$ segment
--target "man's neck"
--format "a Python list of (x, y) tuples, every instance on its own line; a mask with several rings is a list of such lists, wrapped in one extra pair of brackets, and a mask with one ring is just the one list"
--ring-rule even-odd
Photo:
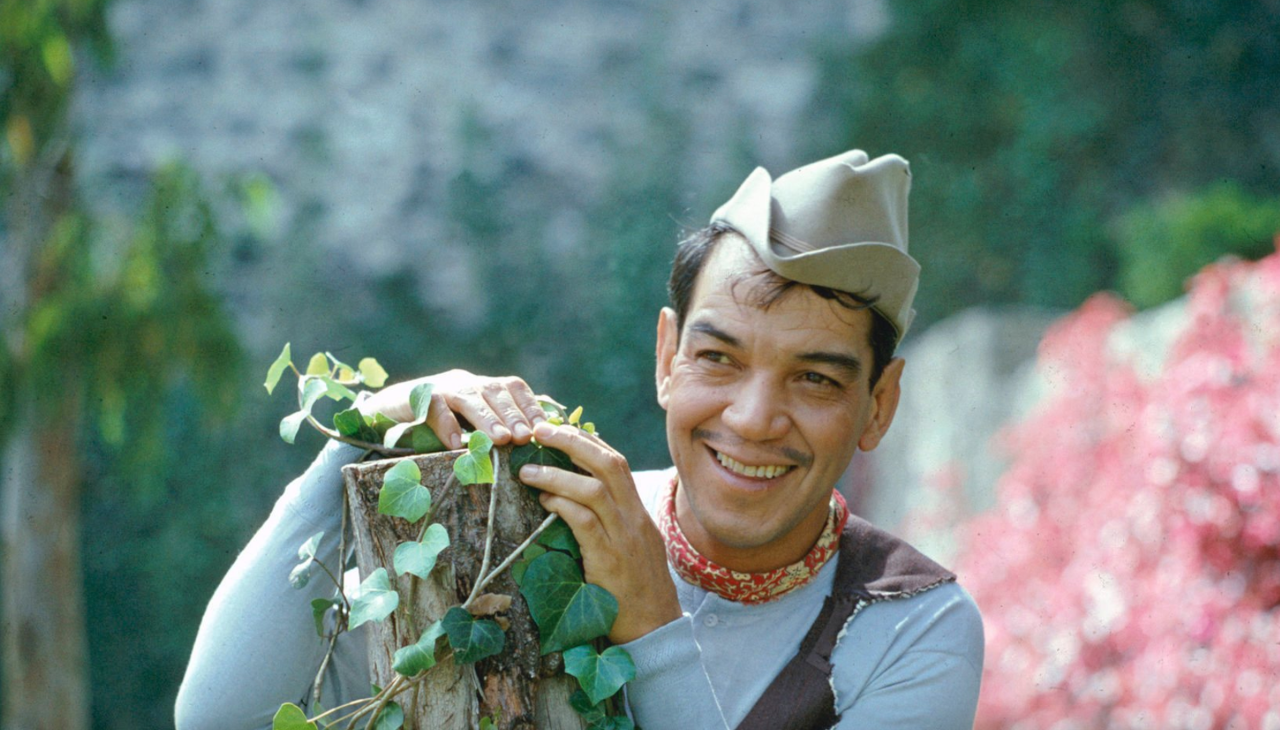
[(824, 509), (812, 511), (797, 524), (779, 538), (758, 546), (738, 546), (726, 544), (708, 533), (694, 516), (685, 492), (678, 484), (675, 496), (676, 520), (689, 543), (704, 558), (719, 566), (741, 573), (761, 573), (784, 567), (800, 561), (809, 553), (821, 535), (828, 519), (828, 511)]

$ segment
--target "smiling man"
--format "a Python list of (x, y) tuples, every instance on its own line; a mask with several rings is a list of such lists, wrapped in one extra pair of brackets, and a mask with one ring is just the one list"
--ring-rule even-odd
[[(620, 637), (639, 667), (628, 694), (638, 722), (646, 728), (971, 728), (976, 707), (983, 653), (982, 626), (976, 607), (949, 573), (904, 543), (849, 514), (835, 486), (856, 450), (874, 450), (893, 421), (904, 363), (892, 351), (911, 321), (919, 267), (907, 253), (907, 198), (911, 178), (906, 161), (892, 155), (870, 160), (858, 150), (795, 170), (775, 181), (758, 168), (706, 228), (680, 245), (669, 286), (673, 303), (659, 317), (656, 377), (674, 471), (635, 474), (636, 489), (659, 529), (680, 608), (679, 616), (659, 625), (636, 626)], [(627, 502), (627, 484), (611, 487), (605, 475), (602, 490), (560, 492), (599, 516)], [(576, 532), (592, 533), (594, 519), (573, 523)], [(665, 590), (649, 591), (648, 606), (665, 601)], [(624, 580), (603, 573), (600, 580), (623, 587)], [(606, 553), (609, 539), (594, 546)]]
[[(907, 253), (908, 163), (893, 154), (872, 160), (856, 149), (773, 179), (758, 168), (704, 229), (681, 244), (672, 267), (670, 306), (657, 319), (656, 384), (674, 467), (662, 472), (631, 472), (624, 457), (596, 435), (546, 422), (530, 388), (519, 378), (484, 378), (457, 371), (429, 378), (435, 385), (428, 422), (445, 443), (460, 444), (460, 416), (501, 444), (536, 439), (568, 453), (583, 473), (526, 465), (519, 477), (542, 490), (541, 501), (571, 526), (582, 548), (586, 578), (615, 594), (621, 607), (609, 639), (630, 651), (638, 670), (626, 693), (634, 718), (646, 730), (722, 728), (972, 728), (983, 656), (982, 622), (974, 604), (951, 574), (898, 539), (851, 515), (835, 486), (856, 451), (875, 449), (894, 418), (904, 363), (892, 353), (910, 323), (920, 267)], [(306, 693), (323, 650), (299, 616), (313, 596), (286, 587), (292, 549), (316, 529), (339, 529), (341, 465), (359, 452), (335, 443), (288, 490), (218, 589), (205, 616), (178, 700), (178, 727), (263, 727), (280, 703)], [(343, 635), (330, 671), (336, 702), (368, 686), (362, 633)], [(384, 389), (361, 406), (406, 421), (412, 381)], [(229, 707), (245, 718), (237, 725), (216, 709)]]

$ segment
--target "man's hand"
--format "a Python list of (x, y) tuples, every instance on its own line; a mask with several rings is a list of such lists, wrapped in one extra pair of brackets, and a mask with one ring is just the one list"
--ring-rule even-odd
[(457, 416), (465, 418), (475, 429), (482, 431), (498, 445), (509, 443), (524, 444), (532, 437), (534, 426), (545, 421), (547, 417), (529, 386), (519, 377), (485, 377), (461, 370), (452, 370), (441, 374), (394, 384), (379, 391), (360, 405), (361, 411), (367, 414), (378, 412), (397, 422), (413, 421), (414, 415), (409, 403), (409, 396), (414, 387), (425, 382), (433, 383), (433, 388), (427, 423), (444, 444), (454, 449), (462, 448), (462, 430)]
[(578, 474), (551, 467), (527, 465), (520, 470), (520, 481), (543, 490), (540, 499), (546, 510), (557, 513), (570, 526), (582, 549), (586, 580), (610, 591), (619, 602), (619, 614), (608, 637), (615, 645), (632, 641), (680, 617), (682, 613), (668, 569), (663, 539), (640, 500), (626, 459), (601, 439), (573, 426), (536, 425), (533, 434), (541, 444), (564, 451), (585, 474)]

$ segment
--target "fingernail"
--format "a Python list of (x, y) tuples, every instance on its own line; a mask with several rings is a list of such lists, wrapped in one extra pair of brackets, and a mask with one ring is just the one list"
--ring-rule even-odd
[(520, 471), (520, 479), (528, 479), (535, 478), (539, 472), (539, 468), (532, 465), (524, 465)]
[(516, 439), (522, 440), (528, 438), (531, 433), (530, 429), (523, 423), (518, 423), (514, 428), (513, 432)]
[(498, 425), (493, 428), (493, 437), (495, 441), (510, 439), (511, 433), (505, 426)]
[(539, 424), (535, 427), (534, 432), (535, 437), (544, 438), (554, 433), (554, 426), (546, 422), (545, 422)]

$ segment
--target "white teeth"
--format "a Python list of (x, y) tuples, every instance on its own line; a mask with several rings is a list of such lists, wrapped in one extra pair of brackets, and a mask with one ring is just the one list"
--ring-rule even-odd
[(747, 466), (719, 452), (714, 452), (719, 462), (726, 468), (736, 473), (749, 477), (771, 479), (788, 471), (792, 467), (785, 465), (771, 465)]

